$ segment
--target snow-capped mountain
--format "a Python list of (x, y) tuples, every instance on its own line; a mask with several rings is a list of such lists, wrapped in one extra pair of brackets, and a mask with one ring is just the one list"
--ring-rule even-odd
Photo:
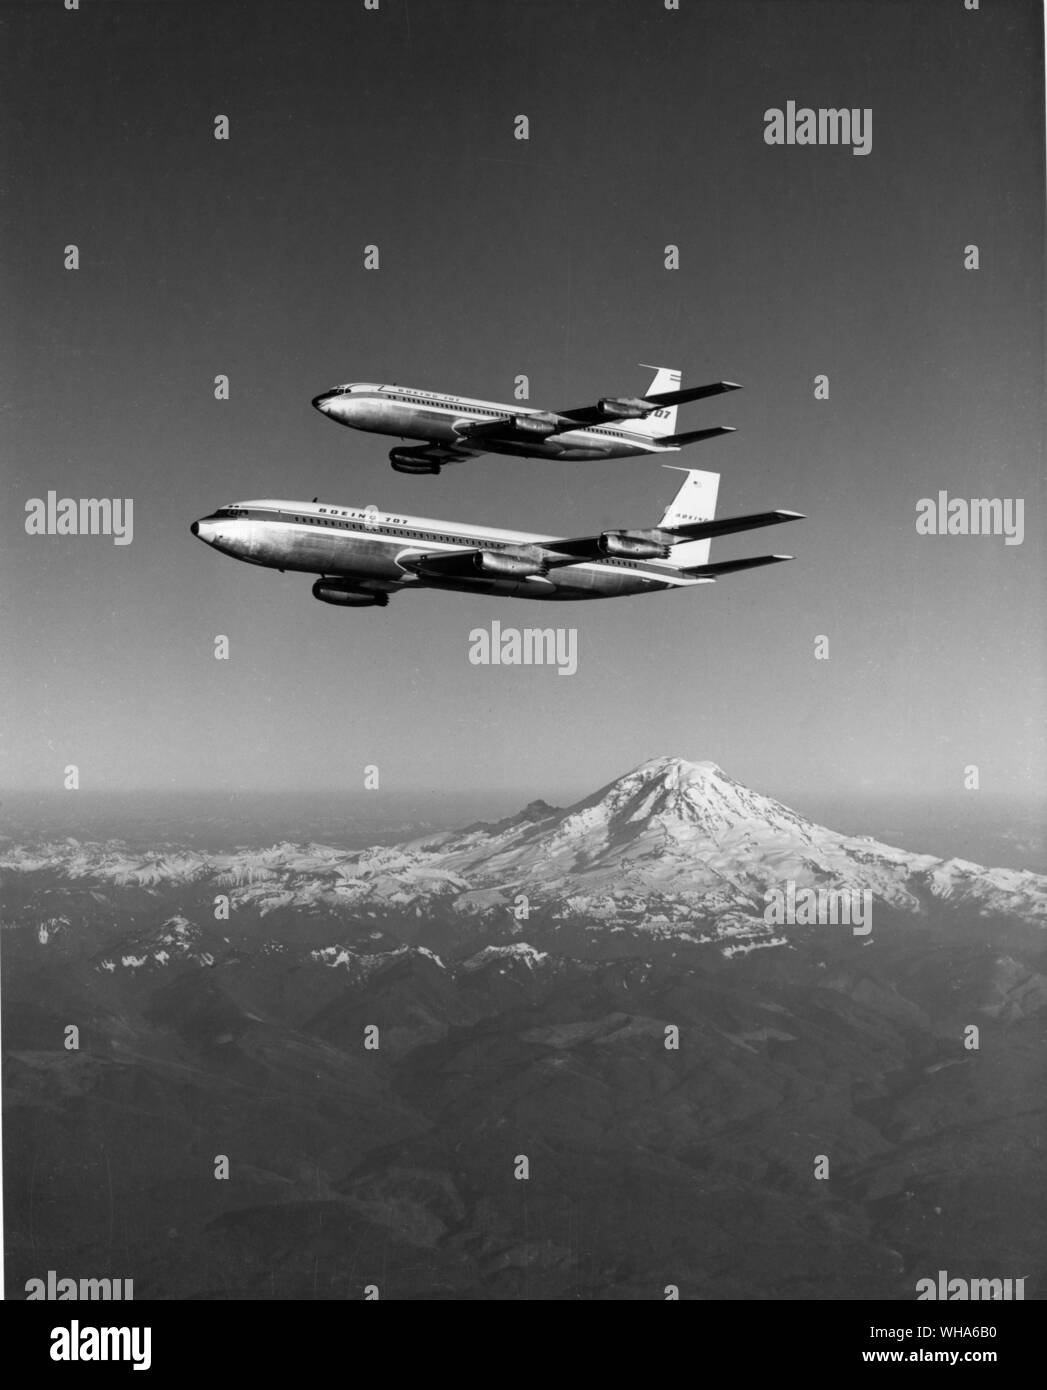
[(715, 764), (664, 757), (648, 761), (566, 810), (535, 802), (515, 817), (389, 846), (350, 852), (311, 843), (212, 855), (176, 846), (138, 855), (119, 842), (10, 846), (0, 853), (0, 867), (26, 874), (47, 869), (69, 880), (152, 889), (187, 883), (228, 895), (234, 910), (248, 908), (264, 915), (280, 909), (352, 913), (376, 910), (424, 919), (436, 912), (460, 918), (514, 920), (517, 935), (533, 913), (614, 929), (632, 928), (699, 941), (723, 941), (730, 952), (786, 940), (765, 918), (768, 891), (776, 888), (871, 895), (874, 904), (919, 915), (936, 901), (970, 908), (983, 915), (1047, 922), (1047, 877), (903, 851), (864, 837), (843, 836), (732, 780)]
[(911, 853), (864, 837), (845, 836), (810, 821), (789, 808), (734, 781), (715, 764), (662, 757), (643, 764), (564, 812), (538, 804), (511, 821), (424, 840), (417, 847), (460, 877), (483, 887), (461, 897), (459, 907), (487, 903), (495, 892), (511, 904), (512, 894), (523, 892), (599, 915), (631, 907), (649, 918), (655, 905), (701, 908), (706, 915), (763, 913), (767, 890), (785, 885), (847, 891), (870, 890), (876, 901), (902, 910), (919, 911), (933, 898), (975, 904), (981, 912), (1042, 918), (1047, 909), (1047, 879), (1042, 875)]

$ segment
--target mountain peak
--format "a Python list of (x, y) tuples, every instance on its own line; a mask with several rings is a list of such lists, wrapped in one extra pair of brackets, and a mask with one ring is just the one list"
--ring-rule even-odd
[(513, 829), (540, 823), (562, 813), (560, 809), (539, 798), (530, 802), (523, 810), (495, 822), (477, 821), (466, 827), (459, 834), (467, 834), (478, 831), (488, 835), (497, 835)]
[(625, 778), (639, 778), (645, 781), (660, 780), (667, 786), (702, 784), (713, 778), (730, 780), (718, 764), (711, 761), (693, 761), (669, 755), (650, 759), (640, 764), (629, 773), (625, 774)]
[[(748, 819), (755, 809), (753, 802), (756, 795), (729, 777), (717, 763), (710, 761), (693, 761), (673, 756), (663, 756), (647, 760), (605, 786), (570, 811), (604, 803), (615, 815), (628, 806), (630, 822), (668, 815), (693, 820), (696, 812), (715, 809), (733, 821)], [(759, 797), (760, 811), (773, 804)]]
[(671, 755), (647, 760), (567, 810), (561, 829), (573, 821), (575, 830), (599, 840), (601, 826), (609, 843), (620, 845), (623, 840), (633, 840), (648, 827), (660, 827), (659, 833), (675, 836), (683, 828), (689, 836), (700, 830), (714, 841), (731, 828), (757, 820), (774, 819), (783, 811), (793, 825), (803, 818), (735, 782), (714, 761), (691, 761)]

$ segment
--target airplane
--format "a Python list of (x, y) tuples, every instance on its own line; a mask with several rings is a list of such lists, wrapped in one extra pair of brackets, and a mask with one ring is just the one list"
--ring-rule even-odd
[(390, 595), (411, 589), (432, 588), (538, 600), (590, 600), (685, 588), (714, 581), (722, 575), (793, 558), (777, 554), (709, 563), (711, 538), (802, 518), (798, 512), (779, 510), (714, 520), (720, 474), (677, 468), (687, 476), (655, 528), (610, 530), (583, 537), (558, 537), (414, 517), (367, 508), (267, 499), (229, 504), (191, 524), (191, 533), (215, 549), (246, 562), (273, 569), (317, 574), (312, 596), (325, 603), (345, 607), (387, 606)]
[(602, 397), (594, 405), (556, 412), (454, 396), (390, 384), (348, 383), (314, 397), (312, 404), (328, 418), (355, 429), (427, 441), (419, 447), (393, 449), (388, 456), (395, 471), (410, 474), (439, 474), (442, 466), (490, 453), (576, 461), (678, 452), (685, 445), (733, 432), (733, 427), (721, 426), (674, 434), (678, 405), (740, 389), (739, 384), (725, 381), (680, 390), (681, 372), (672, 369), (652, 368), (657, 374), (643, 397)]

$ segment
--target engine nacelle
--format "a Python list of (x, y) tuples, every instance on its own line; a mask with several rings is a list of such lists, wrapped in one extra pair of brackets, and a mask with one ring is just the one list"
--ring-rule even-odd
[(603, 533), (599, 539), (598, 545), (603, 555), (644, 559), (664, 559), (669, 557), (672, 540), (663, 539), (658, 531), (648, 533), (612, 532)]
[(542, 437), (546, 437), (554, 433), (557, 427), (557, 421), (547, 416), (532, 415), (514, 417), (513, 424), (515, 432)]
[(395, 449), (390, 452), (389, 457), (393, 470), (403, 473), (414, 475), (434, 475), (440, 473), (440, 464), (430, 457), (426, 456), (423, 452), (406, 449)]
[(388, 605), (388, 594), (381, 591), (373, 592), (356, 589), (341, 585), (335, 581), (326, 581), (322, 579), (316, 582), (312, 589), (313, 596), (320, 601), (333, 605), (350, 607), (383, 606)]
[(496, 577), (513, 577), (544, 576), (548, 569), (548, 564), (541, 559), (533, 556), (502, 552), (482, 551), (473, 558), (473, 567), (483, 574)]
[(632, 419), (643, 418), (652, 412), (657, 407), (641, 398), (605, 398), (598, 400), (598, 407), (600, 411), (606, 418), (621, 419)]

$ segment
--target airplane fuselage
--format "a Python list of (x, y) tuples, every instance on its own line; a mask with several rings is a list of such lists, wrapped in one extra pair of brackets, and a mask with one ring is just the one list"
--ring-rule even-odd
[(551, 569), (545, 574), (511, 575), (435, 575), (414, 567), (423, 557), (484, 554), (516, 559), (556, 537), (466, 525), (359, 508), (267, 499), (238, 503), (220, 509), (192, 525), (193, 534), (218, 550), (246, 562), (273, 569), (314, 574), (346, 586), (347, 592), (387, 596), (397, 591), (427, 587), (539, 600), (575, 600), (617, 597), (695, 585), (707, 581), (687, 576), (669, 562), (608, 557)]
[[(462, 426), (483, 425), (507, 418), (523, 423), (519, 428), (525, 432), (529, 421), (535, 426), (534, 438), (505, 440), (486, 435), (474, 445), (485, 452), (573, 461), (635, 456), (643, 454), (679, 452), (671, 446), (661, 446), (650, 434), (630, 427), (630, 421), (593, 425), (543, 437), (540, 427), (546, 412), (520, 404), (508, 405), (385, 384), (355, 383), (333, 389), (315, 398), (313, 404), (330, 419), (355, 429), (443, 445), (469, 448), (474, 442), (462, 434)], [(668, 411), (651, 411), (652, 420), (668, 416)]]

